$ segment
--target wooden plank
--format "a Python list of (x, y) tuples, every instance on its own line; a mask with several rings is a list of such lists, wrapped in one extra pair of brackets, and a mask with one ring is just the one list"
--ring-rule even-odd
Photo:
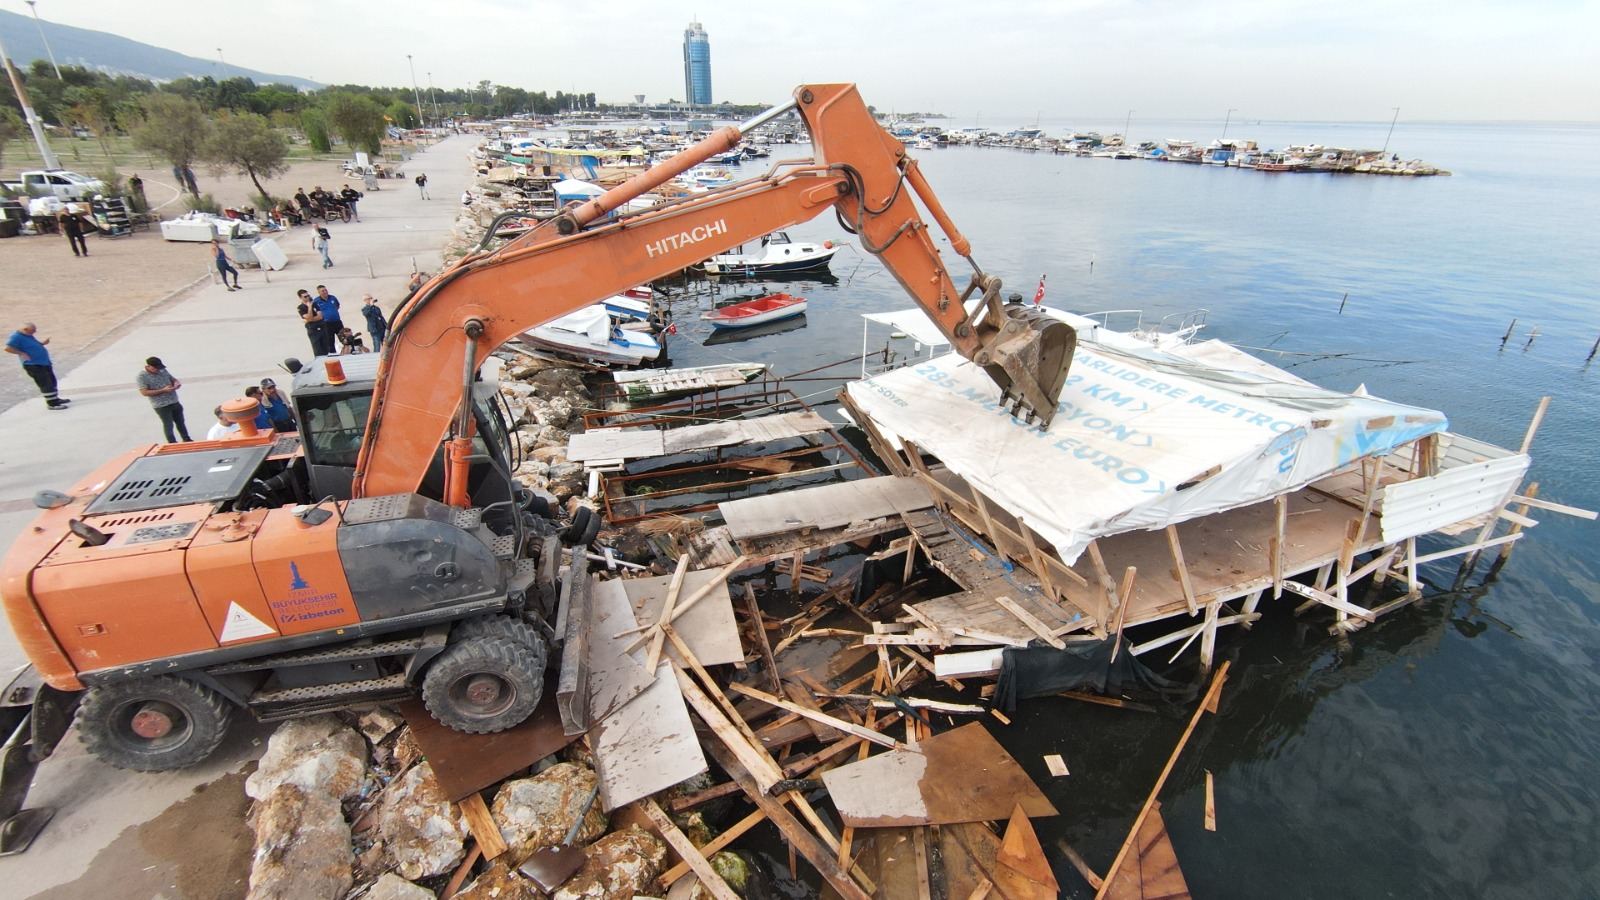
[(643, 692), (612, 713), (589, 734), (600, 782), (602, 808), (608, 811), (672, 787), (705, 771), (707, 764), (699, 741), (696, 737), (685, 701), (674, 679), (663, 671)]
[(1103, 885), (1103, 880), (1087, 863), (1075, 849), (1063, 838), (1058, 840), (1056, 846), (1086, 881), (1092, 890), (1098, 891)]
[(1065, 643), (1055, 636), (1046, 625), (1009, 597), (997, 594), (992, 598), (994, 602), (1010, 613), (1048, 644), (1057, 649), (1065, 649)]
[(1178, 536), (1176, 525), (1168, 525), (1165, 531), (1175, 566), (1174, 573), (1183, 593), (1183, 597), (1191, 615), (1195, 614), (1199, 610), (1193, 587)]
[(915, 753), (915, 749), (871, 730), (766, 693), (739, 683), (729, 684), (730, 690), (855, 736), (891, 749), (902, 750)]
[(688, 554), (681, 554), (677, 567), (669, 586), (656, 629), (651, 635), (645, 668), (648, 673), (656, 673), (666, 635), (660, 628), (673, 620), (674, 611), (683, 582), (689, 568), (690, 558)]
[(1205, 830), (1213, 832), (1217, 831), (1214, 789), (1214, 778), (1210, 769), (1206, 770), (1205, 791), (1204, 826)]
[(931, 882), (929, 868), (928, 836), (926, 828), (913, 828), (912, 833), (913, 845), (917, 878), (917, 900), (932, 900)]
[(741, 900), (738, 896), (715, 870), (703, 854), (660, 808), (653, 800), (645, 799), (634, 802), (634, 808), (643, 813), (659, 834), (699, 878), (700, 884), (715, 900)]
[(1113, 663), (1117, 657), (1122, 641), (1123, 630), (1125, 626), (1129, 609), (1132, 604), (1133, 592), (1137, 577), (1137, 567), (1130, 566), (1125, 571), (1124, 577), (1120, 590), (1114, 629), (1115, 637), (1110, 659)]
[(696, 685), (689, 675), (674, 665), (673, 671), (685, 699), (697, 715), (712, 729), (713, 733), (728, 751), (728, 755), (739, 760), (741, 771), (747, 772), (762, 796), (782, 779), (781, 771), (759, 745), (752, 745), (708, 696)]
[(1002, 896), (1009, 898), (1056, 898), (1060, 889), (1041, 845), (1022, 806), (1017, 806), (1012, 813), (996, 859), (996, 883)]
[(793, 530), (803, 526), (818, 529), (847, 526), (854, 522), (899, 516), (908, 511), (928, 508), (933, 504), (926, 487), (917, 478), (889, 476), (854, 480), (740, 499), (717, 504), (732, 538), (745, 540)]
[(484, 858), (491, 861), (507, 851), (508, 847), (483, 798), (481, 793), (474, 793), (459, 802), (458, 806), (473, 836), (483, 853)]
[(923, 739), (919, 744), (920, 754), (902, 751), (881, 754), (824, 772), (822, 778), (844, 823), (856, 827), (885, 827), (986, 821), (1004, 818), (1018, 802), (1029, 815), (1055, 815), (1055, 809), (1018, 763), (995, 740), (981, 723), (976, 722)]
[[(701, 854), (708, 858), (726, 847), (756, 825), (766, 820), (766, 814), (758, 809), (720, 833), (705, 845), (699, 848)], [(669, 887), (691, 870), (688, 862), (679, 862), (657, 880), (662, 887)], [(738, 785), (734, 782), (728, 782), (732, 792), (738, 792)]]
[(753, 587), (746, 583), (744, 591), (747, 609), (750, 615), (758, 651), (765, 665), (770, 684), (775, 691), (781, 683), (772, 648), (766, 632), (764, 615), (761, 610)]

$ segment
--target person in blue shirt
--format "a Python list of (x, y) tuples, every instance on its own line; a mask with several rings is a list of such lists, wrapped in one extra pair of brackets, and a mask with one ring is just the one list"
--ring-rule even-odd
[(293, 412), (287, 398), (279, 392), (274, 380), (270, 378), (263, 378), (260, 383), (262, 404), (271, 421), (273, 429), (279, 432), (289, 432), (297, 430)]
[(363, 297), (362, 312), (367, 324), (368, 332), (372, 339), (374, 352), (380, 352), (388, 329), (387, 321), (383, 312), (372, 295), (368, 294)]
[(270, 432), (276, 430), (266, 406), (262, 387), (254, 385), (246, 387), (244, 392), (246, 397), (256, 400), (258, 404), (258, 412), (253, 423), (260, 432)]
[(5, 345), (6, 352), (19, 356), (26, 374), (34, 381), (51, 410), (64, 410), (71, 401), (58, 397), (57, 382), (49, 352), (46, 348), (49, 342), (48, 338), (40, 340), (35, 336), (37, 329), (34, 323), (28, 321), (10, 335)]
[(340, 304), (338, 298), (330, 293), (325, 285), (318, 285), (316, 289), (317, 293), (313, 301), (322, 316), (324, 327), (330, 335), (335, 335), (343, 327), (340, 312)]

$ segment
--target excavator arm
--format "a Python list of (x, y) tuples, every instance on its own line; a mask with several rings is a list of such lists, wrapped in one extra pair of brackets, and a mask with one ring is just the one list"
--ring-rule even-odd
[[(801, 86), (792, 101), (738, 127), (725, 127), (692, 148), (601, 196), (573, 208), (491, 253), (469, 256), (428, 283), (396, 314), (385, 346), (352, 491), (357, 498), (415, 491), (446, 437), (447, 502), (465, 506), (465, 469), (470, 451), (470, 385), (482, 357), (524, 331), (628, 288), (677, 272), (739, 244), (836, 209), (842, 224), (878, 257), (963, 356), (986, 368), (1014, 414), (1049, 425), (1077, 339), (1071, 327), (1039, 311), (1000, 303), (1000, 280), (983, 272), (901, 143), (878, 125), (852, 84)], [(611, 221), (604, 216), (711, 156), (737, 146), (747, 130), (796, 108), (810, 130), (816, 153), (812, 160), (777, 164), (765, 176)], [(964, 290), (957, 287), (911, 197), (914, 192), (973, 271)], [(976, 294), (984, 301), (970, 316), (964, 302)]]

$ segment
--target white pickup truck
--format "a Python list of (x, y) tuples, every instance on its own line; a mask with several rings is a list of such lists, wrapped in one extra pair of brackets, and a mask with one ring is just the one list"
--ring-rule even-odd
[(102, 180), (65, 170), (64, 169), (23, 171), (18, 181), (4, 181), (3, 186), (12, 193), (34, 196), (54, 196), (64, 200), (73, 201), (91, 199), (95, 194), (105, 192), (106, 186)]

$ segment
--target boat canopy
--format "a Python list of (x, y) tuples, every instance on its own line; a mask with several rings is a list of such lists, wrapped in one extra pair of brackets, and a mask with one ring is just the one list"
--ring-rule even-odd
[[(1079, 329), (1078, 347), (1050, 429), (1012, 419), (1002, 408), (997, 387), (981, 368), (951, 353), (848, 385), (851, 403), (892, 443), (908, 438), (1050, 542), (1069, 566), (1096, 537), (1137, 530), (1149, 530), (1266, 500), (1321, 479), (1357, 459), (1384, 454), (1419, 437), (1445, 431), (1448, 419), (1438, 411), (1318, 387), (1216, 340), (1159, 350), (1133, 336), (1105, 329), (1090, 319), (1051, 311)], [(914, 326), (895, 317), (887, 322), (912, 334)]]

